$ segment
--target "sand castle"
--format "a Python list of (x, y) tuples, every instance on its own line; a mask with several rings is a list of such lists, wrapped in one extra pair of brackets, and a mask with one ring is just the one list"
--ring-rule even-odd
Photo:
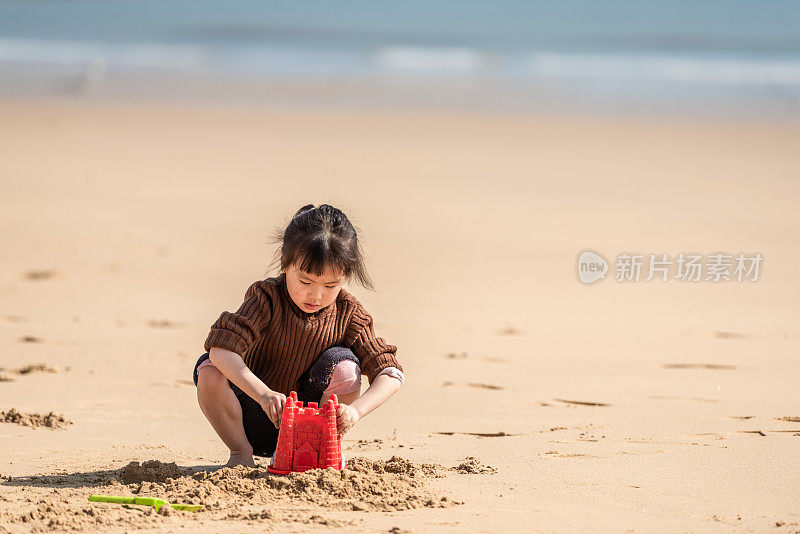
[(344, 464), (341, 452), (341, 437), (337, 431), (336, 420), (338, 398), (333, 394), (323, 407), (319, 409), (316, 402), (309, 402), (307, 407), (303, 407), (303, 403), (298, 401), (296, 392), (292, 391), (286, 401), (281, 421), (278, 441), (272, 464), (267, 468), (270, 472), (278, 474), (287, 474), (291, 472), (303, 472), (311, 469), (332, 467), (336, 469), (344, 469)]

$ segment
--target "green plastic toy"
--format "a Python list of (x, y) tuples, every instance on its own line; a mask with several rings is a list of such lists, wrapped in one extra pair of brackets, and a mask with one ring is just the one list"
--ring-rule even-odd
[(93, 502), (99, 502), (123, 504), (131, 504), (147, 506), (153, 506), (158, 513), (162, 506), (166, 505), (170, 506), (174, 509), (194, 512), (203, 508), (203, 505), (171, 504), (162, 499), (149, 497), (127, 497), (100, 495), (90, 495), (89, 500)]

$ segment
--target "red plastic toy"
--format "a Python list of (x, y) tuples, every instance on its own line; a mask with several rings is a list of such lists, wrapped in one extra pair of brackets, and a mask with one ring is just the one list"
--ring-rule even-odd
[(298, 401), (296, 392), (292, 391), (286, 402), (282, 416), (277, 444), (272, 463), (267, 471), (277, 474), (287, 474), (293, 472), (303, 472), (311, 469), (332, 467), (338, 470), (345, 468), (341, 452), (341, 437), (337, 431), (336, 416), (338, 401), (336, 395), (332, 395), (324, 407), (318, 408), (316, 402), (309, 402), (307, 407), (303, 407), (303, 403)]

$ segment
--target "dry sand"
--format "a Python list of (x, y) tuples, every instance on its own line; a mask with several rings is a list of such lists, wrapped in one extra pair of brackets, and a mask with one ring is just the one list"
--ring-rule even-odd
[[(75, 424), (50, 429), (0, 422), (0, 532), (63, 529), (240, 531), (479, 532), (800, 532), (800, 334), (798, 305), (800, 129), (796, 125), (676, 119), (521, 117), (468, 114), (201, 108), (67, 102), (7, 101), (0, 103), (0, 217), (3, 257), (0, 263), (1, 412), (60, 416)], [(272, 257), (266, 235), (306, 202), (328, 202), (344, 209), (360, 229), (378, 293), (350, 287), (375, 317), (378, 334), (397, 346), (408, 382), (397, 395), (344, 436), (345, 453), (355, 470), (279, 478), (258, 468), (216, 469), (228, 455), (197, 407), (190, 374), (210, 325), (222, 310), (233, 310)], [(575, 278), (576, 255), (588, 247), (613, 258), (619, 253), (761, 253), (765, 260), (758, 283), (603, 282), (585, 287)], [(206, 511), (165, 513), (87, 501), (91, 493), (152, 495), (208, 505)]]

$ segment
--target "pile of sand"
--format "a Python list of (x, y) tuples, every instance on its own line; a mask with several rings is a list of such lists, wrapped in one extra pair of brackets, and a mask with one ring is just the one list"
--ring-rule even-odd
[[(416, 508), (441, 508), (464, 504), (445, 496), (436, 494), (426, 487), (426, 479), (446, 477), (451, 472), (471, 473), (484, 471), (461, 469), (465, 465), (480, 465), (476, 459), (470, 457), (461, 466), (446, 468), (430, 463), (414, 463), (396, 455), (387, 460), (373, 460), (361, 457), (348, 459), (348, 468), (343, 471), (318, 469), (283, 476), (271, 474), (264, 468), (237, 467), (195, 472), (190, 469), (158, 461), (132, 462), (120, 469), (100, 472), (29, 477), (25, 484), (59, 487), (57, 494), (35, 502), (33, 508), (23, 514), (3, 515), (0, 524), (25, 525), (33, 531), (94, 529), (101, 526), (142, 527), (194, 521), (203, 523), (229, 519), (258, 523), (284, 522), (326, 525), (332, 527), (354, 526), (361, 522), (358, 513), (401, 511)], [(90, 494), (160, 497), (172, 503), (202, 504), (206, 507), (199, 512), (186, 512), (169, 509), (157, 514), (152, 508), (87, 502)]]
[[(30, 528), (30, 532), (41, 532), (83, 530), (92, 530), (101, 527), (121, 526), (125, 524), (131, 523), (129, 516), (136, 514), (135, 524), (141, 526), (157, 526), (162, 518), (156, 516), (153, 508), (134, 511), (120, 506), (109, 506), (105, 509), (101, 510), (87, 502), (83, 502), (76, 494), (70, 498), (62, 498), (52, 497), (39, 500), (33, 509), (21, 515), (3, 519), (18, 526), (24, 525)], [(73, 489), (72, 494), (77, 493)]]
[(22, 413), (13, 408), (7, 411), (0, 411), (0, 422), (17, 424), (36, 428), (39, 427), (44, 427), (52, 429), (63, 429), (74, 423), (51, 411), (51, 412), (45, 415), (34, 413), (28, 414)]
[(183, 470), (177, 466), (175, 462), (167, 463), (163, 463), (156, 460), (150, 460), (141, 464), (138, 462), (131, 462), (127, 465), (118, 471), (118, 477), (121, 482), (125, 484), (140, 484), (143, 482), (165, 482), (169, 479), (178, 478), (184, 475), (191, 474), (191, 470)]
[(491, 466), (482, 465), (479, 460), (473, 457), (467, 457), (465, 461), (450, 469), (462, 474), (493, 474), (497, 472), (497, 469)]
[(432, 495), (425, 489), (424, 478), (439, 477), (442, 469), (432, 464), (416, 464), (395, 456), (388, 460), (375, 461), (359, 457), (348, 460), (348, 468), (343, 471), (332, 469), (318, 469), (282, 476), (269, 473), (266, 469), (245, 467), (225, 468), (210, 472), (204, 471), (189, 476), (170, 479), (163, 483), (143, 482), (134, 492), (152, 494), (177, 502), (201, 503), (211, 510), (234, 506), (244, 498), (250, 504), (264, 504), (274, 511), (276, 502), (283, 501), (291, 508), (300, 502), (330, 510), (394, 511), (425, 507), (442, 507), (454, 504), (446, 497)]
[(372, 471), (379, 473), (388, 473), (401, 474), (410, 477), (430, 477), (439, 478), (443, 477), (442, 468), (436, 464), (432, 463), (427, 463), (415, 464), (405, 459), (398, 456), (392, 456), (389, 460), (373, 461), (366, 458), (358, 457), (348, 461), (347, 464), (348, 469), (368, 473)]

